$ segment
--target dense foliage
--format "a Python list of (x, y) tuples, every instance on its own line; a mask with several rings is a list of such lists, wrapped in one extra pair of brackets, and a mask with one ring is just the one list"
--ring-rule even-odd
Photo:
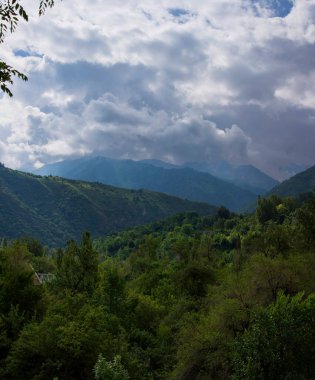
[[(310, 195), (302, 201), (273, 197), (266, 200), (260, 199), (256, 214), (245, 216), (233, 214), (221, 207), (215, 216), (199, 216), (191, 212), (120, 233), (92, 242), (88, 233), (84, 234), (80, 244), (70, 241), (64, 249), (52, 250), (43, 249), (34, 239), (25, 238), (9, 243), (3, 240), (0, 252), (0, 378), (22, 380), (162, 379), (201, 380), (205, 379), (262, 380), (280, 379), (309, 380), (314, 379), (315, 367), (315, 229), (315, 195)], [(42, 285), (35, 285), (33, 267), (36, 271), (53, 273), (54, 277)]]

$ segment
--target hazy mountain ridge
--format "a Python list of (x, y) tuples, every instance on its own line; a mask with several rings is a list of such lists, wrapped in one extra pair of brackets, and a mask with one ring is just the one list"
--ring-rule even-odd
[[(152, 160), (142, 162), (129, 160), (116, 160), (103, 157), (87, 157), (75, 160), (69, 160), (45, 166), (35, 172), (42, 175), (56, 175), (68, 178), (90, 181), (96, 181), (110, 185), (133, 189), (143, 188), (165, 193), (194, 201), (206, 202), (210, 204), (218, 206), (223, 205), (232, 210), (238, 212), (242, 211), (255, 201), (256, 195), (249, 191), (240, 188), (232, 184), (215, 177), (208, 173), (197, 171), (191, 168), (181, 167), (177, 167), (160, 161)], [(164, 164), (169, 168), (162, 167)]]
[(284, 181), (269, 192), (269, 195), (288, 196), (296, 196), (303, 193), (315, 191), (315, 165), (308, 169), (295, 175), (287, 180)]
[(232, 183), (237, 186), (250, 191), (258, 195), (264, 194), (278, 184), (279, 182), (265, 173), (255, 167), (251, 165), (233, 165), (225, 161), (220, 161), (215, 163), (210, 164), (210, 163), (189, 162), (184, 164), (184, 166), (189, 167), (202, 172), (206, 172), (210, 174), (228, 182)]
[(265, 193), (280, 183), (276, 180), (252, 165), (233, 165), (225, 161), (219, 161), (214, 163), (198, 162), (187, 162), (182, 165), (176, 165), (159, 160), (149, 159), (140, 161), (140, 162), (167, 169), (190, 168), (200, 172), (204, 172), (228, 182), (232, 183), (237, 186), (250, 191), (258, 195), (264, 194)]
[(53, 177), (42, 177), (1, 167), (0, 172), (0, 236), (11, 238), (15, 238), (21, 235), (31, 235), (38, 238), (46, 244), (54, 245), (63, 244), (71, 238), (78, 239), (84, 230), (90, 231), (93, 236), (102, 236), (114, 231), (164, 218), (180, 212), (193, 211), (202, 214), (213, 213), (215, 208), (206, 204), (200, 204), (166, 195), (142, 190), (127, 190), (101, 184), (70, 180)]

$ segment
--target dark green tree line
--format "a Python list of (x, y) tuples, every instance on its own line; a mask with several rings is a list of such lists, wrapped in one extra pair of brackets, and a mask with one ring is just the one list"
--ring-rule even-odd
[[(315, 327), (314, 322), (315, 270), (314, 233), (312, 223), (315, 214), (314, 201), (312, 197), (301, 203), (278, 198), (274, 218), (261, 222), (258, 209), (256, 214), (240, 216), (221, 210), (212, 217), (199, 217), (195, 214), (185, 214), (109, 236), (93, 242), (86, 232), (79, 243), (72, 241), (56, 252), (44, 249), (30, 237), (2, 244), (0, 251), (0, 377), (4, 379), (42, 380), (147, 379), (227, 380), (314, 379)], [(51, 282), (40, 285), (34, 283), (34, 266), (46, 267), (54, 275)]]

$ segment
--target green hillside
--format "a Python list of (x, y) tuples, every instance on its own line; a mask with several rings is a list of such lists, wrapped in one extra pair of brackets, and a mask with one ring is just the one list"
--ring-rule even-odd
[(23, 235), (31, 235), (38, 238), (46, 244), (53, 245), (63, 244), (70, 238), (78, 239), (84, 230), (90, 231), (93, 236), (105, 235), (110, 232), (164, 218), (173, 214), (186, 211), (193, 211), (204, 214), (213, 212), (214, 207), (177, 198), (163, 194), (140, 190), (126, 190), (100, 184), (63, 179), (58, 177), (41, 177), (0, 167), (0, 236), (14, 238)]
[[(193, 213), (186, 213), (124, 231), (114, 233), (92, 242), (88, 233), (83, 234), (81, 243), (70, 242), (53, 255), (31, 239), (21, 239), (0, 245), (0, 380), (7, 380), (271, 380), (315, 380), (315, 196), (299, 205), (289, 199), (278, 199), (273, 212), (267, 216), (269, 200), (262, 198), (255, 215), (236, 215), (221, 207), (214, 215), (200, 217)], [(49, 275), (40, 282), (32, 270)]]
[(106, 184), (132, 189), (137, 189), (141, 188), (161, 192), (186, 199), (199, 202), (206, 202), (212, 205), (220, 206), (223, 205), (233, 211), (238, 212), (242, 212), (251, 204), (256, 201), (256, 195), (250, 191), (241, 188), (233, 184), (218, 178), (208, 173), (196, 171), (190, 168), (182, 168), (169, 166), (156, 166), (156, 160), (152, 166), (152, 161), (140, 162), (129, 160), (116, 160), (103, 157), (86, 157), (75, 160), (68, 160), (45, 166), (37, 171), (39, 175), (56, 175), (67, 178), (89, 181), (97, 181)]
[(270, 194), (281, 196), (297, 196), (300, 194), (315, 191), (315, 165), (310, 168), (290, 178), (282, 183), (271, 190)]

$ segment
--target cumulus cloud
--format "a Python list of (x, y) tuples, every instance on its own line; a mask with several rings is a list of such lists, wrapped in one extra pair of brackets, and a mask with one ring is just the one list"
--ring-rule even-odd
[(260, 0), (214, 0), (210, 2), (181, 0), (143, 1), (135, 0), (99, 1), (77, 0), (75, 8), (68, 0), (58, 4), (43, 17), (37, 18), (34, 1), (26, 0), (25, 7), (31, 10), (31, 20), (5, 41), (3, 56), (9, 63), (28, 73), (30, 80), (27, 84), (17, 82), (14, 87), (14, 100), (0, 97), (0, 159), (9, 166), (29, 168), (61, 159), (89, 154), (100, 154), (118, 158), (158, 158), (180, 163), (187, 161), (211, 161), (225, 159), (234, 163), (252, 163), (276, 177), (283, 178), (283, 168), (290, 164), (309, 165), (315, 163), (315, 152), (311, 145), (315, 138), (315, 73), (314, 69), (315, 49), (315, 0), (278, 1)]

